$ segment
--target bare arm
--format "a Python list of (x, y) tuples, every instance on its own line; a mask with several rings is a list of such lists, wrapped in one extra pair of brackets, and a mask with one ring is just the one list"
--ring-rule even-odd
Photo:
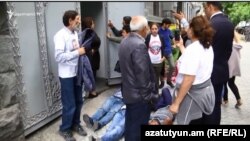
[(181, 24), (183, 24), (184, 27), (186, 31), (187, 31), (187, 30), (189, 26), (189, 24), (185, 17), (184, 13), (180, 12), (181, 13), (174, 12), (176, 13), (172, 13), (175, 18), (179, 20)]
[(195, 76), (193, 75), (184, 75), (182, 85), (181, 83), (180, 89), (179, 89), (176, 97), (172, 104), (169, 108), (170, 111), (174, 114), (178, 113), (179, 109), (179, 107), (181, 103), (191, 87), (195, 79)]

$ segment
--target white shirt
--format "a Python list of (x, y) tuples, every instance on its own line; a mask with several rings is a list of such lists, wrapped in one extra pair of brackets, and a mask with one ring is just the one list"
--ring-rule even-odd
[(217, 12), (211, 15), (210, 19), (212, 19), (212, 17), (215, 17), (213, 16), (223, 13), (220, 11)]
[(161, 45), (162, 47), (159, 35), (155, 36), (151, 35), (149, 45), (148, 51), (151, 61), (152, 64), (157, 64), (161, 63), (162, 54), (161, 51)]
[(55, 59), (57, 63), (58, 61), (58, 71), (59, 77), (64, 78), (70, 78), (76, 76), (77, 73), (78, 61), (79, 54), (77, 49), (79, 48), (78, 37), (78, 35), (76, 31), (73, 32), (66, 27), (64, 27), (56, 33), (54, 37), (55, 51)]
[(204, 82), (210, 78), (211, 76), (212, 71), (213, 67), (213, 63), (214, 55), (212, 47), (209, 47), (209, 49), (205, 49), (199, 41), (195, 41), (186, 48), (184, 52), (181, 56), (178, 61), (178, 69), (179, 71), (176, 80), (176, 82), (181, 84), (183, 79), (183, 76), (184, 74), (189, 75), (195, 75), (195, 79), (193, 83), (193, 85), (200, 84)]

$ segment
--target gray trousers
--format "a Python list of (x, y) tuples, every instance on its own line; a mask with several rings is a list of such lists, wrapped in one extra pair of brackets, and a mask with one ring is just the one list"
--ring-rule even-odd
[(165, 55), (166, 60), (167, 59), (169, 67), (169, 70), (167, 76), (167, 81), (171, 81), (171, 79), (173, 72), (175, 68), (174, 58), (173, 57), (172, 53), (168, 55)]

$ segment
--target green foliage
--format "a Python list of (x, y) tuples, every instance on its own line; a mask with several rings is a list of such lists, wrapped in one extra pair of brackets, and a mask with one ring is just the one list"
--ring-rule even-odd
[(233, 1), (235, 2), (222, 2), (222, 4), (224, 9), (224, 13), (227, 14), (233, 23), (235, 25), (236, 25), (241, 21), (246, 21), (250, 20), (250, 2), (237, 2)]

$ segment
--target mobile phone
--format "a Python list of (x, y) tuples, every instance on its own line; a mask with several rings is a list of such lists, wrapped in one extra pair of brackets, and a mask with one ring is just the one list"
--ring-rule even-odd
[(175, 41), (180, 41), (180, 31), (179, 30), (175, 30), (174, 35)]

